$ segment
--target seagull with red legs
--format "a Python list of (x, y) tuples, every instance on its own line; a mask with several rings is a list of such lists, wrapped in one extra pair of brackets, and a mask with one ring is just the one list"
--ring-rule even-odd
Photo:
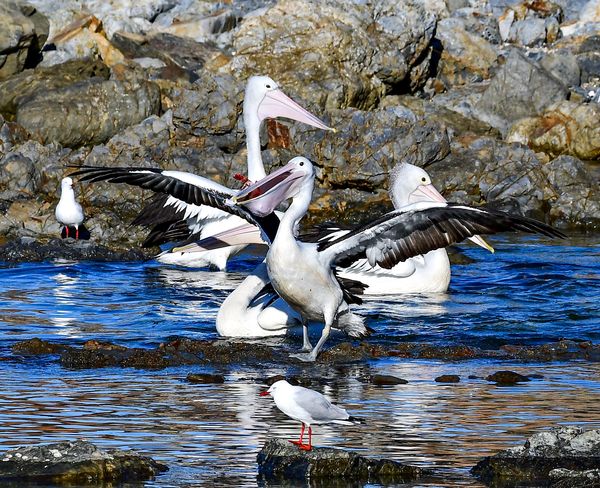
[[(308, 451), (312, 450), (312, 425), (333, 423), (343, 425), (351, 425), (364, 422), (360, 419), (352, 416), (344, 409), (331, 403), (326, 397), (317, 391), (299, 386), (292, 385), (285, 380), (281, 380), (272, 384), (268, 390), (261, 392), (260, 396), (271, 395), (277, 407), (287, 416), (302, 423), (299, 441), (289, 441), (300, 449)], [(308, 444), (304, 444), (304, 435), (306, 427), (308, 427)]]
[[(73, 237), (76, 239), (80, 239), (80, 229), (87, 237), (83, 238), (89, 238), (89, 233), (82, 224), (84, 219), (84, 215), (82, 207), (76, 200), (73, 188), (73, 180), (69, 177), (64, 177), (61, 183), (61, 196), (59, 201), (55, 210), (55, 216), (58, 222), (64, 226), (60, 234), (64, 237)], [(75, 227), (74, 235), (69, 235), (70, 227)]]

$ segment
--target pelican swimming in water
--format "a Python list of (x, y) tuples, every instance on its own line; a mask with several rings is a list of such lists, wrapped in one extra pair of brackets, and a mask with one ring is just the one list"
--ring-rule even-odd
[[(189, 203), (209, 205), (236, 215), (261, 228), (264, 238), (270, 245), (265, 260), (269, 278), (274, 289), (301, 317), (306, 329), (308, 321), (322, 322), (324, 326), (318, 344), (307, 353), (294, 356), (305, 361), (315, 361), (333, 328), (338, 328), (353, 337), (364, 337), (370, 333), (362, 318), (351, 311), (352, 294), (342, 288), (334, 270), (335, 266), (348, 266), (360, 259), (367, 259), (370, 265), (389, 269), (399, 262), (461, 241), (469, 237), (507, 231), (521, 231), (555, 237), (565, 237), (562, 233), (548, 225), (535, 220), (490, 209), (478, 208), (444, 202), (418, 202), (390, 212), (337, 238), (320, 243), (302, 242), (295, 236), (299, 222), (307, 211), (312, 197), (315, 174), (313, 166), (305, 157), (295, 157), (285, 166), (236, 194), (194, 186), (157, 170), (152, 171), (144, 168), (105, 168), (83, 167), (76, 173), (91, 181), (102, 180), (127, 183), (169, 193)], [(282, 198), (292, 198), (291, 203), (280, 221), (272, 210)]]
[[(133, 222), (134, 225), (154, 226), (143, 244), (144, 248), (169, 242), (183, 241), (194, 235), (194, 240), (201, 239), (222, 231), (234, 228), (245, 223), (242, 219), (204, 205), (194, 205), (167, 194), (159, 194), (154, 197)], [(325, 130), (333, 130), (323, 122), (284, 94), (275, 81), (267, 76), (254, 76), (248, 79), (245, 91), (243, 106), (243, 118), (246, 135), (247, 159), (248, 168), (247, 181), (252, 183), (266, 176), (261, 155), (260, 134), (260, 126), (266, 118), (286, 117)], [(177, 248), (161, 253), (157, 258), (160, 262), (188, 266), (210, 266), (224, 271), (228, 259), (246, 246), (239, 244), (192, 255), (179, 252)], [(164, 170), (165, 174), (182, 180), (189, 184), (222, 192), (234, 191), (205, 178), (191, 173)]]

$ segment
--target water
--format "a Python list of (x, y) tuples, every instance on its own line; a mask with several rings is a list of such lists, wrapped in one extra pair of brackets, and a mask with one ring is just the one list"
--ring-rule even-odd
[[(0, 450), (28, 444), (85, 438), (103, 447), (133, 448), (167, 463), (172, 470), (144, 486), (257, 486), (255, 455), (268, 437), (292, 438), (298, 435), (298, 425), (276, 410), (270, 399), (257, 396), (263, 388), (257, 380), (271, 375), (301, 373), (297, 366), (287, 364), (258, 367), (235, 365), (216, 370), (194, 366), (152, 371), (115, 368), (82, 371), (63, 369), (49, 358), (27, 359), (0, 360)], [(526, 436), (552, 425), (573, 424), (599, 428), (600, 364), (587, 362), (519, 363), (479, 360), (455, 362), (391, 358), (339, 368), (317, 366), (309, 371), (324, 381), (317, 388), (367, 421), (365, 425), (339, 428), (318, 426), (313, 440), (316, 445), (345, 447), (437, 469), (443, 479), (452, 485), (479, 486), (467, 473), (480, 457), (522, 442)], [(449, 294), (370, 300), (360, 310), (377, 333), (370, 341), (420, 341), (438, 344), (465, 344), (494, 349), (503, 344), (539, 344), (566, 338), (600, 342), (597, 300), (600, 295), (600, 248), (593, 236), (559, 243), (520, 236), (517, 241), (494, 237), (495, 256), (470, 246), (461, 247), (476, 263), (454, 266)], [(215, 338), (214, 322), (219, 304), (258, 260), (254, 255), (236, 260), (230, 274), (162, 267), (154, 263), (108, 263), (76, 262), (30, 263), (0, 267), (0, 358), (10, 356), (10, 346), (17, 341), (34, 337), (76, 345), (93, 338), (131, 346), (153, 347), (173, 335), (197, 338)], [(515, 387), (496, 387), (481, 379), (467, 379), (468, 375), (485, 376), (502, 368), (545, 377)], [(222, 372), (227, 379), (223, 385), (193, 385), (184, 381), (188, 372)], [(408, 379), (410, 384), (380, 388), (359, 380), (373, 373), (393, 374)], [(442, 385), (432, 380), (440, 374), (460, 374), (460, 384)], [(422, 485), (439, 486), (439, 480)]]

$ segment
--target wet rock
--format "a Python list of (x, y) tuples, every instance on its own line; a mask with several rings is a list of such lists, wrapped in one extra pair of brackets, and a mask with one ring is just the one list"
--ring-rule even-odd
[(47, 18), (31, 6), (10, 0), (0, 3), (0, 80), (21, 71), (26, 67), (33, 67), (40, 59), (40, 51), (48, 36), (49, 26)]
[(527, 18), (529, 19), (519, 20), (513, 23), (510, 29), (508, 40), (516, 43), (522, 46), (533, 47), (538, 47), (543, 45), (546, 39), (546, 20), (539, 18)]
[(389, 385), (407, 384), (408, 382), (407, 380), (392, 375), (376, 374), (370, 377), (370, 381), (372, 384), (380, 386)]
[(289, 482), (293, 480), (299, 482), (309, 479), (342, 479), (372, 483), (405, 483), (417, 480), (432, 473), (428, 470), (385, 459), (373, 459), (365, 457), (355, 452), (329, 448), (314, 448), (310, 451), (302, 451), (287, 441), (278, 439), (271, 439), (266, 442), (257, 457), (259, 477), (265, 480), (273, 482)]
[(37, 134), (45, 141), (54, 141), (69, 147), (102, 143), (118, 132), (158, 112), (160, 105), (160, 93), (157, 85), (147, 81), (127, 81), (90, 79), (62, 88), (37, 95), (18, 106), (16, 121), (31, 132)]
[(447, 86), (462, 85), (474, 79), (488, 79), (491, 75), (491, 70), (495, 67), (498, 55), (494, 46), (479, 36), (468, 32), (462, 19), (449, 18), (439, 21), (436, 32), (436, 36), (441, 43), (442, 49), (438, 67), (438, 76)]
[[(288, 89), (293, 89), (301, 98), (328, 108), (342, 108), (350, 106), (367, 109), (374, 107), (385, 92), (384, 84), (391, 86), (404, 85), (413, 89), (426, 81), (428, 73), (429, 46), (435, 27), (435, 15), (427, 12), (416, 2), (397, 3), (391, 0), (374, 3), (346, 3), (342, 5), (333, 1), (283, 0), (259, 14), (247, 17), (235, 31), (233, 37), (233, 47), (236, 55), (224, 69), (242, 80), (258, 72), (268, 73)], [(292, 67), (302, 66), (301, 71)]]
[(545, 361), (554, 360), (568, 360), (578, 358), (596, 362), (600, 360), (600, 346), (587, 341), (581, 341), (561, 340), (561, 341), (535, 346), (506, 345), (501, 347), (501, 351), (506, 353), (513, 357), (525, 360), (537, 360), (541, 359)]
[(457, 375), (442, 375), (437, 377), (436, 377), (434, 381), (440, 383), (459, 383), (461, 378)]
[(125, 249), (109, 248), (92, 241), (84, 241), (69, 239), (51, 239), (45, 243), (34, 239), (20, 238), (8, 242), (0, 246), (0, 253), (2, 262), (34, 262), (47, 261), (55, 259), (111, 261), (137, 261), (149, 258), (152, 254), (139, 249)]
[(216, 374), (196, 373), (191, 373), (187, 375), (186, 380), (191, 383), (206, 384), (220, 384), (225, 382), (225, 379), (223, 375)]
[(512, 371), (504, 370), (489, 375), (485, 378), (487, 381), (494, 382), (498, 385), (511, 385), (523, 382), (529, 382), (530, 380), (528, 377)]
[(563, 154), (569, 154), (585, 160), (600, 160), (600, 128), (597, 123), (600, 118), (600, 105), (592, 103), (586, 103), (580, 104), (569, 101), (563, 101), (549, 107), (539, 116), (520, 120), (511, 126), (507, 135), (507, 142), (519, 142), (527, 145), (536, 151), (543, 152), (556, 156)]
[(522, 447), (515, 447), (501, 452), (493, 456), (484, 458), (472, 469), (472, 473), (484, 482), (499, 486), (513, 486), (518, 483), (526, 483), (530, 485), (550, 485), (550, 471), (560, 468), (579, 471), (600, 468), (600, 430), (591, 430), (585, 431), (577, 427), (561, 427), (537, 433), (530, 437)]
[(47, 484), (71, 486), (118, 482), (130, 482), (154, 479), (160, 473), (168, 470), (167, 466), (148, 457), (140, 455), (133, 451), (125, 451), (117, 449), (101, 450), (89, 442), (78, 440), (74, 442), (63, 442), (39, 446), (23, 447), (4, 452), (0, 457), (0, 480), (7, 482), (33, 482)]
[(540, 114), (545, 109), (553, 103), (567, 99), (568, 90), (565, 85), (559, 80), (555, 78), (537, 63), (529, 59), (524, 55), (514, 48), (509, 54), (505, 64), (500, 68), (475, 106), (476, 113), (479, 118), (505, 133), (511, 123), (521, 118)]
[(557, 469), (554, 469), (549, 472), (550, 484), (551, 488), (587, 488), (600, 487), (600, 469), (584, 470), (573, 470), (561, 468)]
[(80, 81), (95, 77), (109, 79), (109, 69), (105, 64), (98, 60), (85, 59), (72, 61), (46, 68), (39, 67), (34, 70), (28, 70), (12, 76), (0, 82), (0, 112), (5, 116), (14, 116), (18, 105), (41, 93), (46, 93), (53, 90), (66, 87)]
[(58, 354), (71, 348), (70, 346), (54, 343), (36, 338), (25, 340), (26, 341), (21, 341), (13, 345), (11, 349), (13, 354), (32, 356), (37, 355)]

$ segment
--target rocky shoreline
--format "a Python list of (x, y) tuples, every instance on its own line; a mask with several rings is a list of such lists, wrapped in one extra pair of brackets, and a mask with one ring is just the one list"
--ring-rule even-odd
[[(232, 186), (234, 173), (245, 172), (244, 134), (240, 116), (243, 87), (248, 75), (269, 74), (290, 94), (337, 129), (336, 135), (285, 122), (272, 123), (263, 135), (263, 155), (269, 169), (301, 153), (319, 166), (317, 189), (307, 224), (333, 218), (356, 222), (391, 207), (386, 192), (388, 170), (403, 160), (426, 168), (447, 199), (481, 206), (486, 204), (540, 218), (562, 228), (593, 231), (599, 228), (600, 200), (597, 175), (600, 158), (600, 59), (598, 53), (600, 19), (596, 2), (505, 2), (487, 1), (347, 3), (294, 0), (231, 1), (224, 9), (208, 1), (183, 5), (166, 0), (145, 0), (136, 8), (114, 1), (108, 9), (95, 2), (66, 0), (57, 7), (45, 0), (3, 3), (0, 58), (0, 235), (18, 247), (23, 237), (44, 241), (60, 233), (53, 215), (60, 179), (78, 164), (151, 166), (195, 172)], [(93, 240), (111, 249), (138, 247), (146, 230), (128, 226), (148, 194), (119, 185), (77, 185)]]

